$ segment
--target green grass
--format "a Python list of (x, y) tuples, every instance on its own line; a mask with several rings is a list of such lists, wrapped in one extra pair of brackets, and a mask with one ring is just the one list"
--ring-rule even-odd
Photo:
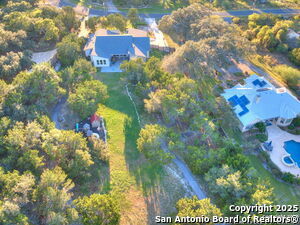
[(162, 178), (165, 174), (162, 168), (158, 168), (145, 159), (143, 155), (137, 150), (136, 143), (140, 129), (136, 116), (133, 105), (129, 98), (126, 94), (124, 84), (121, 80), (122, 73), (96, 73), (95, 78), (100, 80), (108, 87), (109, 99), (104, 105), (99, 105), (98, 114), (104, 117), (106, 126), (108, 133), (108, 144), (110, 155), (109, 163), (110, 187), (112, 193), (115, 193), (119, 196), (124, 196), (121, 201), (122, 209), (122, 216), (121, 220), (123, 224), (134, 224), (134, 221), (139, 221), (143, 224), (146, 224), (149, 209), (144, 198), (155, 191), (156, 188), (161, 185)]
[[(138, 12), (141, 13), (170, 13), (174, 10), (176, 10), (180, 8), (185, 7), (188, 5), (183, 3), (179, 4), (174, 4), (170, 1), (169, 0), (165, 0), (158, 3), (155, 3), (143, 8), (138, 8)], [(120, 11), (126, 12), (130, 9), (129, 8), (125, 7), (123, 7), (115, 3), (115, 4)]]
[(278, 200), (277, 204), (299, 204), (300, 202), (300, 188), (298, 188), (290, 184), (285, 183), (281, 182), (274, 177), (269, 171), (264, 168), (260, 160), (254, 155), (249, 155), (248, 157), (252, 166), (255, 168), (259, 175), (263, 180), (269, 180), (270, 184), (275, 189), (273, 190)]
[(121, 80), (122, 73), (97, 73), (96, 78), (100, 80), (108, 86), (109, 99), (104, 105), (100, 105), (98, 113), (104, 117), (108, 132), (108, 141), (111, 155), (110, 158), (110, 176), (112, 189), (119, 189), (119, 191), (126, 191), (132, 186), (137, 186), (143, 190), (145, 194), (155, 185), (160, 182), (161, 177), (164, 173), (162, 168), (154, 167), (150, 162), (145, 160), (142, 154), (137, 150), (136, 143), (140, 129), (136, 116), (133, 105), (126, 93), (124, 84)]
[(168, 54), (164, 52), (157, 49), (151, 49), (150, 53), (150, 57), (156, 57), (162, 60), (165, 55), (166, 55)]

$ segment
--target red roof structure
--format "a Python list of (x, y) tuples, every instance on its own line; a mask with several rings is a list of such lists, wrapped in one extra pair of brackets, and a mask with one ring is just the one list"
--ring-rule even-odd
[(96, 121), (100, 120), (100, 117), (95, 114), (93, 114), (90, 119), (90, 121), (92, 124), (95, 120)]

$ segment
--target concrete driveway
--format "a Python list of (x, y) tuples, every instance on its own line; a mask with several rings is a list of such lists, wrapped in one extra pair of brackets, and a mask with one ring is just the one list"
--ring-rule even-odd
[(103, 67), (101, 68), (101, 72), (112, 73), (118, 72), (122, 72), (122, 70), (120, 68), (121, 62), (117, 62), (108, 67)]
[(158, 28), (158, 26), (156, 22), (155, 18), (146, 18), (145, 20), (147, 23), (150, 29), (153, 33), (155, 37), (150, 39), (151, 45), (162, 47), (168, 47), (168, 45), (165, 39), (163, 34)]

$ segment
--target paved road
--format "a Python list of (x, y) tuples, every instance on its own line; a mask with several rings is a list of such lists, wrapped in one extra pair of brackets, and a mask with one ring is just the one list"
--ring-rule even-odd
[(108, 8), (108, 12), (115, 13), (116, 13), (120, 12), (114, 4), (112, 0), (108, 0), (107, 2), (106, 0), (106, 4)]
[(183, 174), (185, 179), (189, 185), (192, 189), (194, 193), (198, 198), (198, 199), (202, 199), (207, 198), (207, 197), (205, 193), (201, 187), (196, 180), (194, 176), (190, 170), (184, 162), (179, 158), (176, 155), (172, 154), (176, 157), (173, 160), (173, 161), (180, 169), (180, 170)]
[(158, 46), (164, 48), (164, 47), (168, 47), (168, 45), (165, 39), (163, 34), (158, 28), (158, 26), (155, 19), (153, 18), (145, 18), (146, 22), (151, 29), (153, 33), (155, 38), (150, 38), (151, 47), (152, 46)]
[[(257, 9), (253, 10), (246, 10), (232, 11), (216, 12), (213, 14), (219, 15), (223, 17), (238, 16), (248, 16), (254, 13), (259, 13), (257, 14), (264, 13), (270, 13), (278, 15), (293, 15), (300, 14), (300, 9)], [(90, 9), (89, 12), (89, 16), (105, 16), (109, 14), (114, 13), (116, 12), (115, 8), (109, 3), (112, 1), (108, 1), (109, 5), (109, 10), (104, 10)], [(171, 13), (143, 13), (138, 15), (142, 16), (141, 17), (146, 18), (150, 18), (161, 19), (164, 15), (168, 15)], [(68, 6), (74, 7), (77, 5), (66, 0), (60, 0), (59, 7)], [(118, 12), (124, 15), (127, 13), (122, 12)]]
[(207, 196), (202, 188), (199, 184), (190, 170), (183, 160), (173, 152), (169, 151), (168, 147), (166, 143), (162, 143), (162, 147), (164, 151), (169, 153), (173, 155), (174, 156), (173, 163), (175, 163), (183, 174), (186, 182), (190, 186), (193, 191), (193, 193), (199, 198), (197, 199), (202, 199), (207, 198)]
[(293, 15), (300, 14), (300, 9), (257, 9), (253, 10), (245, 10), (233, 11), (219, 12), (213, 13), (224, 17), (231, 16), (248, 16), (255, 13), (259, 14), (264, 13), (269, 13), (277, 15)]

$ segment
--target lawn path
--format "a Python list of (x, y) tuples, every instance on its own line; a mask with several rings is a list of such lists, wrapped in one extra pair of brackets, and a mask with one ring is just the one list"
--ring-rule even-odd
[(105, 118), (106, 127), (108, 132), (108, 144), (110, 152), (109, 168), (110, 174), (110, 187), (112, 193), (123, 193), (125, 197), (125, 201), (122, 201), (121, 224), (127, 225), (132, 224), (148, 224), (148, 218), (147, 205), (143, 196), (143, 192), (137, 183), (135, 177), (129, 172), (129, 166), (130, 160), (135, 160), (129, 158), (128, 155), (133, 155), (137, 152), (135, 145), (137, 136), (139, 132), (139, 125), (136, 118), (135, 112), (129, 99), (122, 88), (119, 75), (111, 73), (109, 74), (101, 74), (98, 78), (108, 86), (108, 90), (110, 97), (108, 101), (105, 105), (100, 105), (98, 112), (101, 115)]

